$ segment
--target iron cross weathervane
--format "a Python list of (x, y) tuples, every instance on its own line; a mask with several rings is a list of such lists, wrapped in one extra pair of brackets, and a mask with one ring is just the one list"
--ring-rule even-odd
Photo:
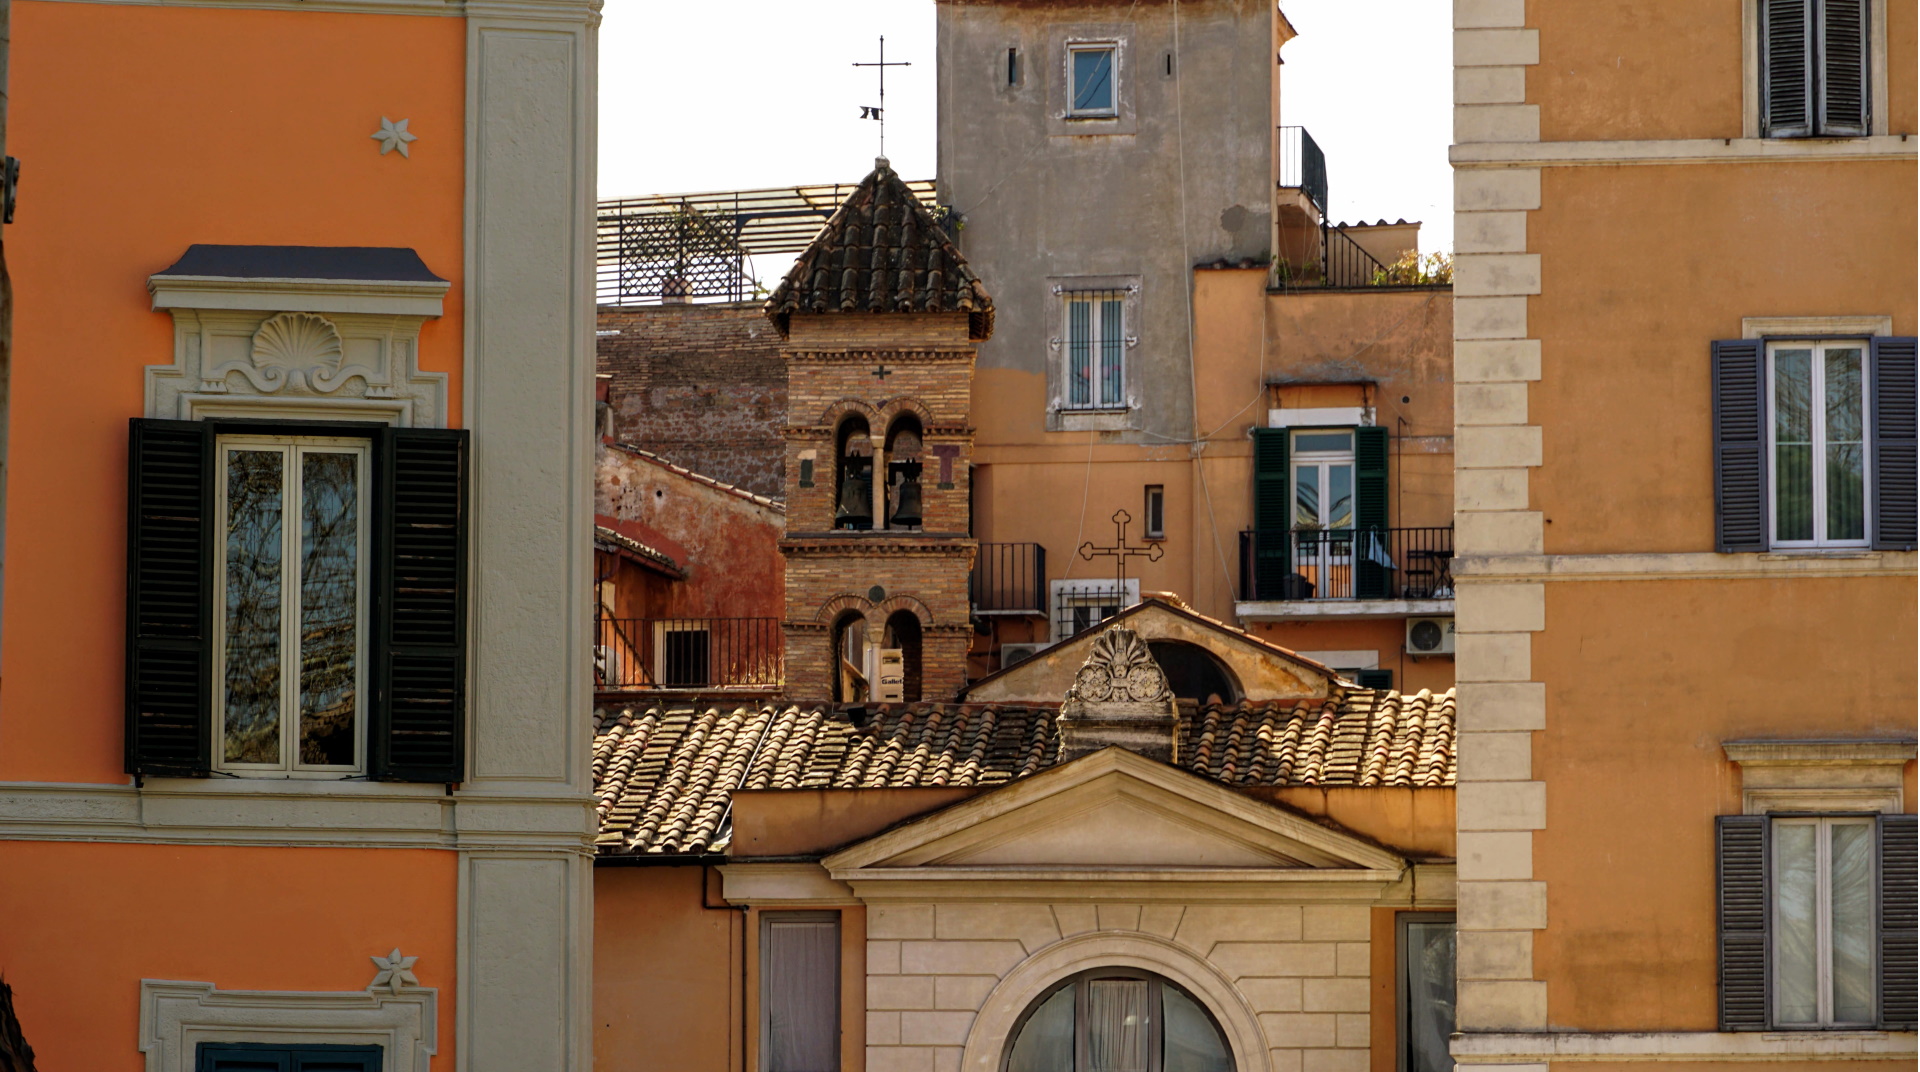
[(884, 85), (885, 69), (890, 66), (911, 66), (910, 62), (900, 61), (889, 63), (885, 59), (883, 34), (879, 38), (879, 61), (875, 63), (856, 62), (851, 65), (858, 67), (878, 67), (879, 85), (879, 104), (875, 106), (862, 106), (860, 118), (878, 121), (880, 125), (880, 157), (885, 158), (885, 90)]
[(1163, 548), (1158, 542), (1150, 543), (1144, 547), (1128, 545), (1126, 541), (1126, 526), (1132, 519), (1128, 512), (1121, 508), (1111, 517), (1116, 525), (1116, 544), (1111, 547), (1098, 547), (1089, 540), (1079, 548), (1080, 557), (1090, 562), (1095, 556), (1110, 556), (1116, 558), (1116, 581), (1121, 594), (1125, 594), (1126, 562), (1129, 557), (1143, 557), (1150, 562), (1156, 562), (1163, 556)]

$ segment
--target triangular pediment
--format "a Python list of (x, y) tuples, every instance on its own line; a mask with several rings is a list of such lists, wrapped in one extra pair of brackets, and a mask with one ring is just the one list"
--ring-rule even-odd
[(1108, 748), (927, 816), (840, 851), (822, 862), (838, 877), (905, 876), (905, 872), (1034, 874), (1059, 872), (1227, 874), (1233, 872), (1398, 873), (1406, 862), (1383, 848), (1283, 808), (1252, 799), (1225, 786), (1119, 748)]

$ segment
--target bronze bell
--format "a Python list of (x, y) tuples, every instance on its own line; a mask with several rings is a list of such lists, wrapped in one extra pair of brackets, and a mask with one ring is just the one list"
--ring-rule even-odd
[(897, 462), (893, 467), (902, 476), (897, 492), (897, 503), (892, 511), (891, 524), (902, 526), (919, 526), (923, 523), (922, 510), (922, 486), (920, 481), (921, 463), (914, 461)]
[(835, 518), (835, 527), (845, 529), (867, 529), (872, 527), (872, 510), (871, 459), (857, 456), (843, 458), (843, 475), (838, 496)]

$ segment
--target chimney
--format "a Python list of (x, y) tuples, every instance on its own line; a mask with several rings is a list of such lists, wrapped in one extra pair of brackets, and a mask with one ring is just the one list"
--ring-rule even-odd
[(1115, 744), (1162, 762), (1177, 763), (1177, 705), (1166, 678), (1146, 644), (1135, 632), (1120, 625), (1105, 630), (1093, 641), (1091, 653), (1075, 677), (1058, 716), (1061, 762), (1065, 762)]

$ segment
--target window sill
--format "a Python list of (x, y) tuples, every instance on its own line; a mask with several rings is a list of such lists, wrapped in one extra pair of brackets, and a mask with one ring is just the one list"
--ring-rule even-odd
[(1802, 559), (1833, 559), (1878, 561), (1882, 553), (1868, 548), (1850, 547), (1828, 548), (1809, 547), (1805, 548), (1786, 548), (1756, 553), (1763, 560), (1788, 561)]
[(1050, 412), (1049, 431), (1122, 431), (1133, 427), (1133, 410), (1130, 406), (1098, 409), (1077, 409), (1057, 408)]
[(169, 795), (310, 796), (357, 797), (440, 797), (445, 795), (445, 785), (437, 783), (419, 783), (371, 780), (363, 775), (340, 777), (234, 775), (224, 772), (205, 777), (146, 776), (140, 789), (143, 793)]

